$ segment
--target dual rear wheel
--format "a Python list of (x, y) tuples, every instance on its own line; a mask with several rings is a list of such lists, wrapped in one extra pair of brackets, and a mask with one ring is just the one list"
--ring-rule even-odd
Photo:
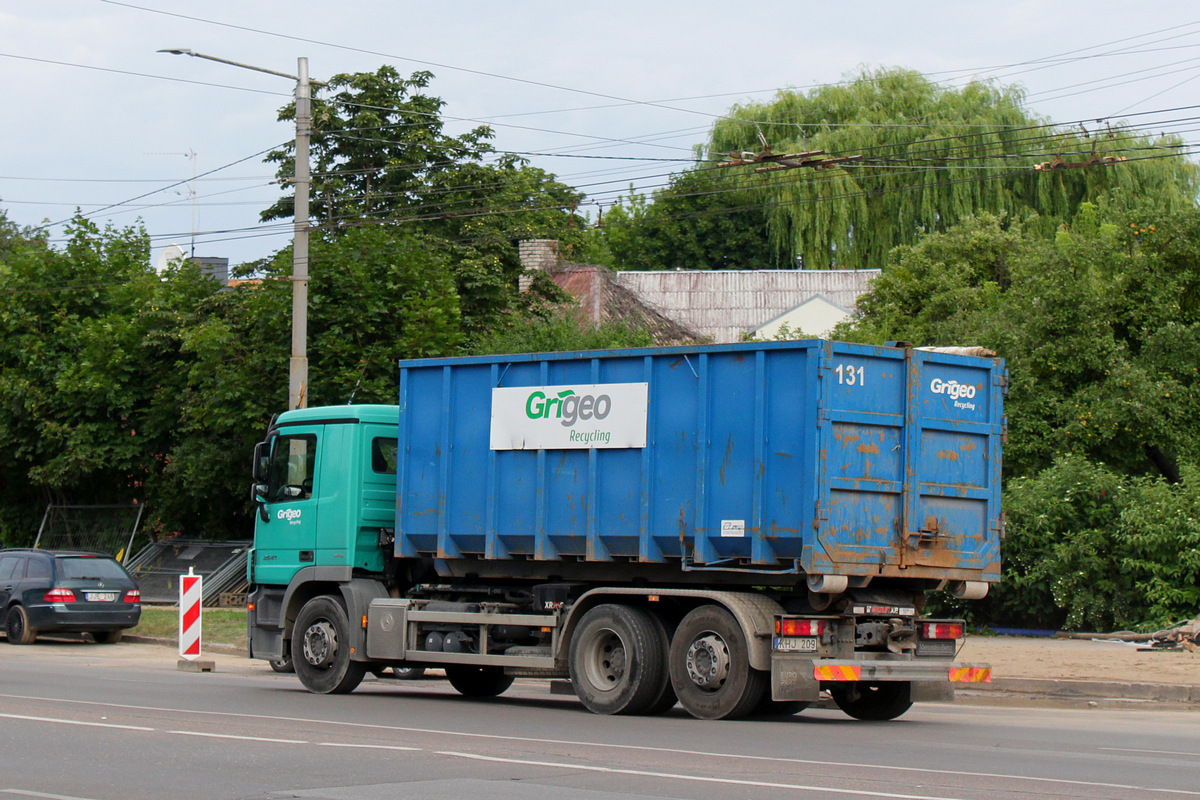
[(586, 612), (570, 641), (569, 668), (575, 693), (588, 709), (599, 714), (653, 714), (665, 712), (678, 701), (691, 715), (705, 719), (737, 718), (754, 712), (761, 706), (767, 687), (767, 673), (749, 667), (748, 647), (742, 628), (728, 611), (716, 605), (701, 606), (685, 616), (670, 637), (661, 618), (641, 607), (605, 603)]

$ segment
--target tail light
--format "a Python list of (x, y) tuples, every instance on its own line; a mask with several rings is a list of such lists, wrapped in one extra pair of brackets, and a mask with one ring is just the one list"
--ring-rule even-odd
[(777, 619), (776, 624), (776, 634), (782, 636), (797, 636), (808, 637), (821, 636), (825, 631), (826, 620), (812, 619)]
[(127, 591), (124, 597), (124, 602), (129, 603), (140, 603), (140, 589), (132, 589)]
[(63, 588), (56, 588), (48, 591), (43, 598), (45, 602), (54, 603), (66, 603), (75, 602), (76, 598), (72, 590)]
[(932, 622), (920, 623), (920, 635), (922, 639), (936, 640), (949, 639), (955, 640), (964, 638), (964, 625), (960, 623)]

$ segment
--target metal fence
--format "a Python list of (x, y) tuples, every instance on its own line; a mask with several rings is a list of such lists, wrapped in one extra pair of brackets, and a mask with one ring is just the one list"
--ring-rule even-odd
[(220, 604), (221, 595), (240, 594), (247, 588), (246, 569), (251, 541), (230, 541), (218, 542), (185, 538), (170, 538), (151, 543), (126, 564), (126, 568), (139, 584), (143, 602), (171, 604), (179, 602), (179, 578), (191, 569), (203, 576), (203, 605), (211, 607)]

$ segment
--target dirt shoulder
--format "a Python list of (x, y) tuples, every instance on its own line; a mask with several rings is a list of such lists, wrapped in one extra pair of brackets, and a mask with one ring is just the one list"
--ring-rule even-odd
[(1145, 646), (1112, 641), (1061, 639), (1034, 637), (976, 637), (966, 639), (958, 657), (958, 661), (987, 663), (992, 666), (994, 678), (1021, 678), (1116, 681), (1136, 683), (1162, 683), (1200, 686), (1200, 651), (1182, 649), (1145, 651)]

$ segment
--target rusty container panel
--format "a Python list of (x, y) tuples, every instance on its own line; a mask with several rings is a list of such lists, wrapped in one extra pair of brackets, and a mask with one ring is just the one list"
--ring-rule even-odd
[[(999, 483), (1003, 364), (994, 359), (811, 340), (807, 341), (400, 361), (400, 410), (396, 545), (398, 555), (485, 559), (619, 561), (678, 564), (682, 569), (751, 570), (820, 574), (883, 575), (993, 580), (998, 577)], [(522, 442), (497, 446), (491, 436), (494, 390), (611, 386), (645, 385), (644, 446), (589, 447)]]

